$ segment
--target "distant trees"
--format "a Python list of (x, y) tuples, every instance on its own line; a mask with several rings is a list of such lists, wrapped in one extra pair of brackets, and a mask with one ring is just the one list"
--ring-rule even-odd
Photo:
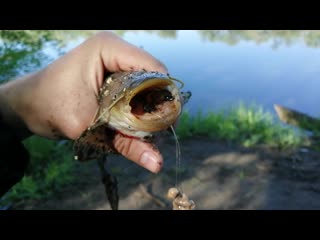
[(202, 38), (202, 39), (210, 41), (221, 41), (231, 45), (234, 45), (241, 41), (250, 41), (254, 42), (258, 44), (270, 41), (272, 42), (274, 48), (284, 45), (288, 46), (300, 40), (304, 42), (308, 47), (320, 47), (320, 31), (314, 30), (200, 30), (198, 31)]
[(57, 52), (57, 54), (63, 54), (63, 46), (71, 40), (80, 37), (86, 37), (91, 35), (97, 31), (79, 30), (0, 30), (0, 81), (5, 81), (23, 73), (38, 68), (43, 62), (47, 61), (51, 58), (43, 51), (46, 46), (51, 45)]
[[(80, 37), (85, 38), (94, 34), (98, 30), (0, 30), (0, 81), (6, 81), (26, 72), (32, 71), (38, 68), (43, 64), (52, 59), (44, 50), (49, 46), (56, 51), (56, 54), (60, 55), (64, 53), (63, 47), (72, 40), (75, 40)], [(230, 45), (234, 45), (242, 41), (251, 41), (258, 44), (270, 41), (274, 49), (282, 45), (288, 46), (298, 41), (303, 41), (309, 47), (320, 47), (320, 31), (314, 30), (198, 30), (199, 35), (206, 41), (219, 42), (224, 42)], [(113, 31), (122, 37), (127, 32), (136, 32), (143, 31), (152, 34), (157, 34), (159, 37), (176, 39), (178, 30), (115, 30)]]

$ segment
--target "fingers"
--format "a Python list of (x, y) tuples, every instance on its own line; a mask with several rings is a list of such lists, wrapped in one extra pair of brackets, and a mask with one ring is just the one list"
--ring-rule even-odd
[(144, 50), (137, 47), (127, 42), (111, 32), (103, 32), (98, 34), (101, 40), (102, 52), (102, 59), (104, 64), (106, 68), (109, 72), (126, 71), (139, 70), (154, 71), (158, 71), (166, 74), (168, 71), (165, 65), (149, 53)]
[[(112, 32), (100, 32), (92, 42), (92, 46), (100, 46), (100, 54), (104, 67), (108, 72), (129, 71), (137, 70), (156, 71), (161, 72), (165, 74), (168, 73), (166, 66), (153, 56), (144, 50), (133, 45), (122, 39)], [(163, 164), (163, 160), (161, 155), (151, 144), (140, 141), (139, 140), (125, 137), (120, 134), (117, 134), (114, 140), (114, 145), (119, 153), (130, 160), (154, 173), (158, 173), (161, 169)]]
[(151, 144), (139, 141), (140, 140), (125, 137), (120, 134), (117, 134), (114, 140), (114, 145), (117, 150), (125, 157), (139, 165), (145, 168), (154, 173), (158, 173), (161, 169), (163, 164), (163, 160), (161, 155)]

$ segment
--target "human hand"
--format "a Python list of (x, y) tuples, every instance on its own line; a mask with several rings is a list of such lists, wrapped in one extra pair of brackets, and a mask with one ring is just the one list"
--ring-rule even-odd
[[(55, 139), (60, 138), (76, 139), (91, 123), (98, 107), (97, 97), (99, 90), (103, 83), (105, 73), (110, 72), (139, 70), (156, 71), (167, 73), (166, 67), (146, 51), (132, 45), (110, 32), (100, 32), (40, 71), (8, 83), (0, 87), (0, 96), (5, 107), (1, 109), (9, 123), (22, 125), (15, 119), (20, 119), (25, 126), (33, 133), (42, 136)], [(161, 168), (163, 161), (161, 154), (153, 148), (151, 144), (117, 134), (114, 140), (114, 146), (120, 154), (156, 174)]]

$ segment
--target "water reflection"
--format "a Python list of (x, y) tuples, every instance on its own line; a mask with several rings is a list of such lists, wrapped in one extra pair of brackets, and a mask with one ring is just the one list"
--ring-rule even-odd
[[(175, 77), (184, 81), (187, 89), (192, 91), (193, 95), (187, 107), (190, 111), (195, 112), (199, 109), (212, 110), (231, 106), (241, 101), (248, 104), (255, 103), (273, 111), (273, 104), (276, 103), (314, 115), (319, 116), (320, 111), (318, 105), (320, 101), (319, 91), (320, 87), (320, 31), (305, 30), (177, 30), (112, 30), (117, 34), (136, 46), (142, 47), (166, 64), (171, 74)], [(48, 55), (53, 59), (58, 57), (57, 51), (62, 49), (58, 43), (64, 43), (66, 51), (79, 44), (96, 31), (70, 31), (64, 30), (58, 31), (12, 31), (11, 37), (4, 34), (5, 30), (0, 30), (0, 80), (16, 75), (26, 70), (30, 71), (48, 63)]]
[(254, 103), (262, 106), (269, 111), (274, 112), (273, 104), (278, 103), (319, 117), (319, 109), (317, 105), (320, 101), (318, 90), (320, 86), (319, 78), (320, 74), (320, 51), (319, 47), (320, 31), (245, 31), (220, 31), (216, 30), (210, 31), (176, 31), (175, 38), (160, 38), (160, 31), (126, 31), (122, 33), (123, 38), (132, 43), (145, 49), (166, 64), (171, 74), (185, 82), (185, 86), (193, 92), (193, 96), (187, 107), (190, 111), (195, 112), (199, 109), (208, 110), (214, 110), (222, 108), (227, 108), (241, 102), (248, 104)]
[(136, 33), (140, 32), (144, 32), (152, 34), (157, 34), (159, 37), (164, 38), (170, 38), (175, 39), (177, 36), (177, 30), (115, 30), (114, 32), (118, 35), (122, 37), (123, 37), (126, 32), (136, 32)]
[(215, 41), (221, 41), (226, 43), (230, 45), (234, 45), (242, 41), (251, 41), (259, 44), (267, 42), (272, 41), (273, 48), (277, 48), (283, 45), (290, 46), (295, 43), (302, 41), (309, 47), (320, 47), (320, 31), (316, 31), (304, 30), (303, 31), (297, 30), (230, 30), (224, 31), (218, 30), (212, 31), (208, 31), (198, 31), (204, 40)]
[(46, 64), (50, 61), (56, 58), (64, 52), (64, 47), (68, 45), (69, 43), (81, 38), (83, 39), (90, 36), (96, 32), (96, 30), (0, 30), (0, 82), (11, 79), (27, 72), (33, 71)]
[[(320, 30), (199, 30), (195, 31), (200, 35), (202, 40), (206, 41), (215, 42), (223, 42), (229, 45), (235, 45), (242, 41), (251, 41), (257, 44), (259, 44), (271, 41), (273, 48), (277, 48), (283, 45), (290, 46), (295, 43), (302, 41), (309, 47), (320, 47)], [(116, 30), (115, 33), (123, 37), (127, 32), (136, 32), (134, 33), (143, 32), (153, 34), (157, 34), (159, 37), (176, 39), (177, 37), (178, 30)]]

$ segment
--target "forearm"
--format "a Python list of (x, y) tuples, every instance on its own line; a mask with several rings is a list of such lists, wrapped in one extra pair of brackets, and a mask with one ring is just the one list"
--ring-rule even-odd
[[(19, 111), (19, 109), (24, 108), (21, 104), (23, 96), (20, 93), (23, 87), (23, 83), (20, 78), (19, 80), (14, 80), (10, 82), (0, 85), (0, 119), (2, 124), (6, 126), (11, 133), (15, 135), (18, 139), (22, 140), (26, 138), (32, 134), (28, 128), (26, 124)], [(30, 76), (26, 76), (25, 78)]]
[(18, 88), (12, 82), (11, 82), (0, 85), (0, 197), (5, 194), (8, 190), (22, 179), (28, 166), (29, 160), (29, 156), (28, 152), (21, 141), (32, 134), (28, 129), (16, 110), (15, 109), (15, 105), (18, 101), (17, 93)]

